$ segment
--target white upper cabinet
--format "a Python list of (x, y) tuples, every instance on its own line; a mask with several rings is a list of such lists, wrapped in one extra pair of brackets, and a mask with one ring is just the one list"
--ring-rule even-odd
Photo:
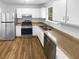
[(41, 18), (46, 18), (46, 8), (41, 8)]
[(67, 10), (69, 18), (69, 19), (68, 23), (73, 24), (79, 26), (79, 0), (67, 0)]
[(53, 2), (53, 20), (63, 22), (65, 22), (66, 8), (66, 0), (57, 0)]
[(64, 22), (75, 25), (79, 26), (79, 9), (78, 4), (79, 6), (79, 0), (57, 0), (53, 2), (53, 19), (56, 21)]
[(29, 15), (32, 15), (32, 18), (40, 18), (41, 16), (41, 8), (17, 8), (17, 16), (18, 18), (22, 18), (22, 15), (27, 15), (25, 16)]

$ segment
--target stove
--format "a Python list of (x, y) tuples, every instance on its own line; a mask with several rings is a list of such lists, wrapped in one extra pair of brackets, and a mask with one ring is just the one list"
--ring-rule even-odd
[(22, 22), (21, 35), (24, 36), (28, 35), (32, 35), (32, 22), (29, 20), (25, 20), (27, 21)]

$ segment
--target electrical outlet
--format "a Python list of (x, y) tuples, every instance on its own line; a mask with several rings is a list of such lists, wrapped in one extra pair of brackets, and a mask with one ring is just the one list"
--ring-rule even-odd
[(66, 24), (69, 20), (69, 16), (63, 16), (63, 18), (62, 18), (65, 22)]
[(62, 19), (65, 20), (65, 16), (64, 15)]

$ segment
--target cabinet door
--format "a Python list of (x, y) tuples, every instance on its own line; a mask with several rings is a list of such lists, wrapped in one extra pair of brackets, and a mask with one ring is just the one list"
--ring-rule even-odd
[(38, 32), (37, 26), (33, 26), (33, 36), (37, 36), (37, 30)]
[(46, 36), (43, 38), (45, 39), (44, 42), (44, 50), (47, 57), (47, 59), (56, 59), (56, 47), (55, 43), (50, 40), (52, 39), (50, 39)]
[(58, 46), (56, 49), (56, 59), (70, 59)]
[(37, 27), (38, 31), (37, 32), (38, 37), (43, 47), (44, 45), (44, 33), (40, 27)]
[(16, 26), (16, 36), (21, 36), (21, 26)]

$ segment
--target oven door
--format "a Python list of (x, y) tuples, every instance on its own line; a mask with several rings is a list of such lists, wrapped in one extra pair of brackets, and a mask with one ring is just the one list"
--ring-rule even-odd
[(22, 24), (21, 35), (32, 35), (32, 22), (23, 22)]
[(24, 35), (32, 35), (32, 28), (22, 28), (21, 34)]

